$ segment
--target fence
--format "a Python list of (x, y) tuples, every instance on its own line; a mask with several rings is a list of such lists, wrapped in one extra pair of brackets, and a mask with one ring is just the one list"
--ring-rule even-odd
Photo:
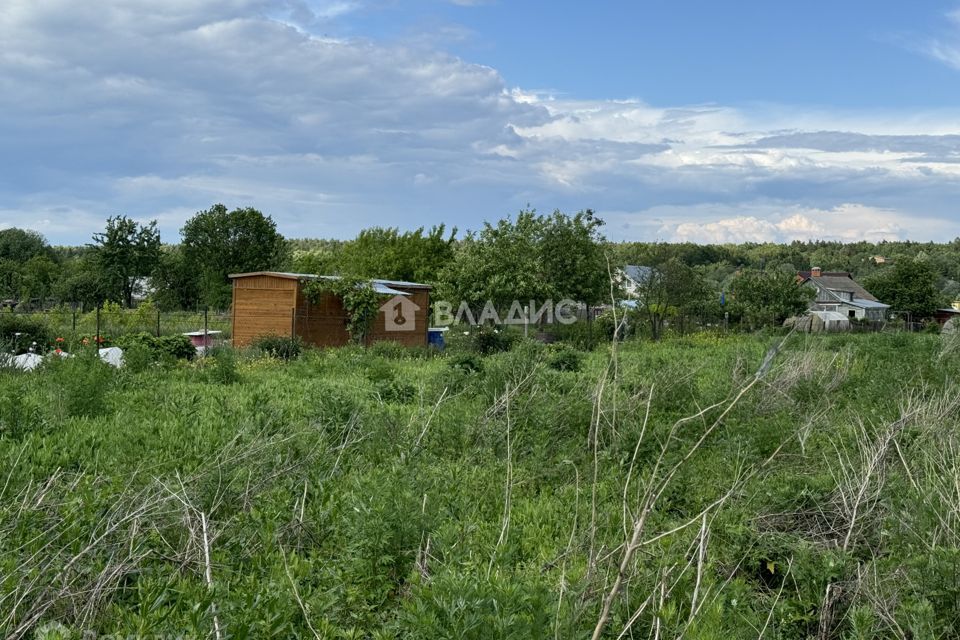
[(15, 327), (17, 319), (31, 324), (43, 326), (47, 335), (70, 341), (86, 338), (94, 340), (98, 337), (107, 342), (124, 335), (139, 333), (146, 333), (156, 336), (183, 334), (192, 332), (215, 331), (225, 340), (231, 338), (232, 320), (230, 312), (217, 312), (208, 310), (165, 312), (150, 308), (126, 309), (107, 307), (84, 312), (68, 308), (62, 308), (44, 311), (19, 311), (11, 309), (0, 312), (0, 321), (13, 319)]

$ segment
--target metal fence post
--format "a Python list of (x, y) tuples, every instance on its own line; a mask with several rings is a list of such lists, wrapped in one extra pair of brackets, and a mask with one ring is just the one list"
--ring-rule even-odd
[(209, 346), (208, 343), (208, 315), (209, 307), (205, 305), (204, 314), (204, 337), (203, 341), (204, 351), (204, 355), (205, 357)]
[(76, 333), (77, 314), (77, 310), (76, 303), (73, 304), (72, 315), (72, 333)]
[(96, 307), (96, 327), (95, 348), (99, 349), (99, 345), (101, 340), (101, 305), (99, 302)]
[(160, 338), (161, 332), (161, 313), (160, 309), (157, 309), (156, 328), (156, 336)]

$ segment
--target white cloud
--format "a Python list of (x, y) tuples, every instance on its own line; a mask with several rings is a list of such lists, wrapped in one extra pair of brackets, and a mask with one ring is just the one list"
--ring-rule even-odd
[[(901, 212), (850, 203), (846, 203), (830, 209), (812, 209), (785, 206), (779, 213), (725, 216), (731, 212), (728, 207), (715, 207), (715, 216), (705, 217), (703, 211), (672, 212), (671, 218), (695, 216), (699, 219), (676, 223), (666, 222), (659, 230), (663, 238), (671, 241), (709, 243), (777, 242), (790, 242), (796, 240), (838, 240), (848, 242), (863, 240), (878, 242), (884, 240), (904, 240), (909, 234), (903, 223), (908, 222), (914, 232), (929, 237), (938, 237), (949, 225), (940, 219), (917, 217), (906, 220)], [(776, 208), (775, 204), (752, 203), (749, 208), (762, 210)]]
[(313, 34), (363, 5), (347, 0), (105, 0), (93, 4), (57, 0), (6, 0), (0, 7), (0, 135), (10, 162), (0, 178), (0, 225), (35, 226), (56, 241), (84, 242), (108, 214), (157, 216), (168, 239), (188, 215), (215, 202), (256, 206), (273, 215), (286, 235), (352, 235), (369, 224), (420, 226), (444, 221), (465, 229), (531, 204), (547, 210), (592, 208), (609, 219), (611, 237), (709, 238), (883, 237), (887, 234), (924, 238), (959, 234), (953, 207), (960, 192), (960, 112), (900, 113), (827, 112), (773, 105), (734, 108), (720, 105), (657, 107), (638, 100), (568, 100), (508, 86), (496, 71), (429, 48)]
[(960, 10), (948, 12), (947, 17), (949, 25), (947, 35), (940, 38), (929, 38), (918, 47), (922, 52), (943, 63), (956, 69), (960, 69)]

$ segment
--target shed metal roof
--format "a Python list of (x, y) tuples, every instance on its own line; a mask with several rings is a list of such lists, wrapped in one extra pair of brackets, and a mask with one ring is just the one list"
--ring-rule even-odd
[(891, 306), (874, 300), (867, 300), (859, 298), (854, 298), (852, 302), (848, 302), (848, 304), (852, 304), (866, 309), (870, 308), (881, 309), (886, 309)]
[[(301, 280), (330, 279), (339, 279), (340, 276), (288, 272), (270, 271), (251, 272), (230, 274), (227, 276), (232, 279), (259, 276), (269, 276), (286, 279)], [(387, 293), (394, 295), (405, 294), (390, 287), (397, 287), (427, 289), (432, 289), (431, 285), (420, 283), (402, 281), (379, 279), (372, 279), (370, 280), (377, 292)]]

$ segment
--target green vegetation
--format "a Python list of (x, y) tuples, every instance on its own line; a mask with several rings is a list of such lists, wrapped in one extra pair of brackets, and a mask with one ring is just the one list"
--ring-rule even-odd
[(216, 349), (211, 357), (116, 371), (93, 358), (52, 359), (34, 373), (0, 373), (0, 636), (81, 638), (81, 633), (187, 637), (460, 638), (686, 637), (691, 638), (948, 638), (960, 635), (960, 499), (957, 494), (960, 344), (949, 334), (790, 335), (773, 337), (701, 334), (652, 342), (632, 341), (587, 353), (523, 341), (485, 356), (456, 345), (446, 354), (384, 346), (306, 352), (288, 361)]
[[(737, 328), (774, 324), (799, 307), (790, 279), (799, 271), (818, 266), (827, 271), (849, 271), (892, 307), (891, 311), (921, 321), (960, 297), (960, 239), (944, 244), (904, 242), (796, 242), (789, 244), (698, 245), (607, 241), (601, 233), (604, 222), (589, 209), (571, 215), (557, 211), (544, 216), (529, 208), (456, 238), (456, 228), (448, 233), (444, 226), (406, 231), (395, 228), (364, 228), (354, 240), (284, 240), (271, 217), (249, 207), (230, 210), (218, 203), (188, 219), (176, 244), (161, 245), (155, 223), (140, 224), (122, 215), (107, 220), (105, 231), (93, 235), (93, 243), (84, 247), (49, 247), (41, 235), (18, 229), (0, 230), (0, 306), (14, 306), (25, 311), (65, 307), (87, 310), (110, 301), (129, 309), (147, 300), (164, 311), (227, 309), (232, 299), (228, 273), (275, 270), (362, 279), (379, 278), (418, 281), (434, 286), (434, 299), (469, 307), (476, 316), (489, 300), (502, 316), (519, 314), (530, 301), (570, 299), (592, 306), (608, 304), (622, 293), (609, 286), (621, 267), (628, 264), (652, 267), (654, 276), (637, 292), (645, 332), (655, 339), (669, 326), (686, 330), (717, 324), (727, 317)], [(747, 304), (750, 295), (721, 308), (721, 294), (752, 289), (759, 304)], [(595, 344), (590, 336), (577, 337), (585, 345)]]
[(322, 278), (306, 282), (302, 285), (305, 297), (314, 304), (318, 304), (322, 295), (334, 295), (340, 299), (346, 314), (345, 322), (347, 331), (354, 342), (362, 345), (385, 299), (375, 291), (369, 279), (355, 276), (344, 276), (339, 278)]

